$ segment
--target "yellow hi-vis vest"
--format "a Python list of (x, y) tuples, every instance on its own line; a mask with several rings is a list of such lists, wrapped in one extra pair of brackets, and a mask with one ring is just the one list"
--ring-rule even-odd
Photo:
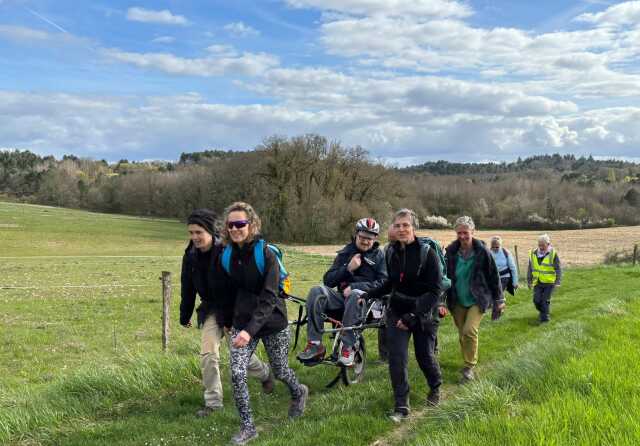
[(556, 255), (555, 250), (552, 249), (549, 254), (542, 259), (542, 262), (539, 262), (535, 250), (530, 251), (530, 259), (532, 267), (532, 282), (534, 286), (538, 283), (549, 284), (554, 284), (556, 281), (556, 272), (554, 266)]

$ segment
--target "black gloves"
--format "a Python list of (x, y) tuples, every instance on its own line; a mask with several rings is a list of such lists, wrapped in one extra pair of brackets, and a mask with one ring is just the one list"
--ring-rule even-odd
[(401, 319), (405, 326), (406, 326), (411, 330), (415, 329), (417, 325), (419, 322), (418, 317), (413, 313), (405, 313), (401, 318)]

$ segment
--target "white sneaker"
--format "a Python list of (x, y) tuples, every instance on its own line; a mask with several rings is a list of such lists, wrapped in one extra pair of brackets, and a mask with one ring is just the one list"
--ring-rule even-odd
[(338, 358), (338, 363), (339, 363), (346, 367), (350, 367), (353, 366), (354, 361), (355, 357), (355, 352), (352, 348), (343, 346), (341, 350), (341, 355), (339, 359)]

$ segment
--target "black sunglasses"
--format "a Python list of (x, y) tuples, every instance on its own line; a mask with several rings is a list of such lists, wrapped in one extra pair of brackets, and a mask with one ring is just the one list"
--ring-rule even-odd
[(235, 227), (237, 229), (241, 229), (248, 225), (250, 221), (246, 220), (239, 220), (235, 221), (231, 221), (227, 223), (228, 230), (229, 229), (231, 229)]

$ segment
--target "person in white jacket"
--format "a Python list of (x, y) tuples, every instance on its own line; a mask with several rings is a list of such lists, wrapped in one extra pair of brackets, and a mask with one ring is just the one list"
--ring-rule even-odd
[(518, 272), (512, 255), (503, 245), (502, 238), (496, 235), (491, 238), (490, 250), (499, 272), (503, 291), (506, 291), (513, 295), (518, 287)]

